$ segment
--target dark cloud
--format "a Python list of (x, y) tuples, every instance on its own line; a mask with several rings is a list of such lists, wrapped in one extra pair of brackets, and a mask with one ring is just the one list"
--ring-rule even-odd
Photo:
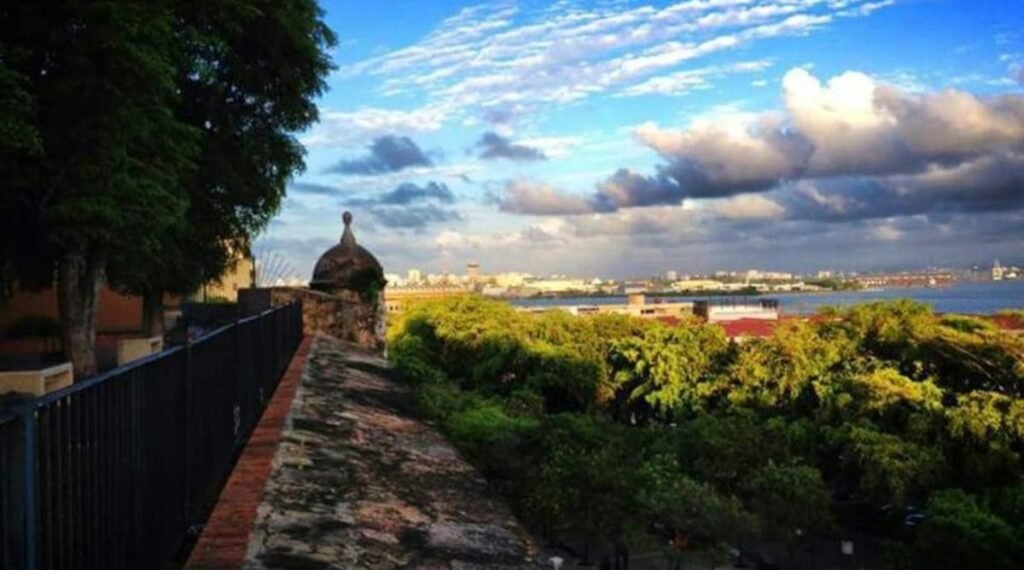
[(456, 211), (444, 208), (434, 204), (420, 204), (407, 206), (372, 206), (368, 210), (378, 224), (389, 228), (421, 230), (431, 224), (444, 222), (459, 221), (464, 218)]
[(1024, 154), (1000, 153), (951, 167), (935, 167), (921, 174), (884, 177), (845, 177), (786, 185), (778, 191), (776, 201), (785, 208), (787, 218), (820, 220), (828, 222), (844, 222), (863, 219), (905, 217), (926, 214), (935, 216), (945, 214), (1012, 211), (1024, 208)]
[(783, 81), (784, 112), (768, 112), (755, 117), (733, 117), (696, 121), (686, 129), (670, 131), (646, 124), (635, 131), (637, 140), (653, 149), (665, 160), (651, 176), (620, 168), (587, 195), (566, 194), (550, 189), (510, 189), (500, 204), (503, 211), (535, 215), (578, 214), (679, 203), (688, 198), (714, 199), (774, 191), (798, 185), (817, 187), (816, 192), (788, 193), (786, 206), (793, 216), (837, 221), (939, 212), (986, 211), (1021, 207), (1023, 188), (1021, 181), (1024, 158), (1024, 96), (1008, 95), (987, 98), (953, 90), (921, 94), (904, 92), (859, 73), (847, 73), (823, 83), (802, 68), (788, 72)]
[(429, 182), (422, 186), (411, 183), (404, 183), (392, 190), (383, 194), (368, 198), (359, 198), (347, 200), (346, 203), (353, 206), (396, 205), (407, 205), (413, 203), (433, 200), (443, 204), (451, 204), (455, 202), (455, 197), (449, 188), (443, 183)]
[(409, 137), (388, 135), (376, 139), (369, 147), (370, 153), (367, 157), (350, 160), (344, 159), (324, 171), (327, 173), (373, 175), (385, 174), (400, 171), (410, 167), (425, 166), (432, 166), (433, 162)]
[(294, 182), (288, 185), (288, 189), (297, 194), (299, 194), (333, 196), (340, 194), (340, 190), (332, 186), (322, 184), (305, 182)]
[(547, 159), (546, 155), (540, 150), (532, 147), (513, 143), (508, 139), (493, 132), (485, 132), (474, 146), (479, 151), (478, 158), (485, 160), (507, 159), (515, 161), (538, 161)]
[(604, 181), (598, 184), (597, 192), (592, 201), (595, 211), (608, 211), (620, 208), (679, 203), (685, 196), (683, 189), (677, 182), (670, 177), (663, 174), (655, 176), (645, 176), (627, 169), (620, 169)]
[(380, 226), (391, 228), (422, 229), (433, 223), (462, 220), (462, 216), (457, 211), (443, 206), (455, 203), (455, 196), (444, 183), (428, 182), (421, 186), (411, 183), (404, 183), (390, 191), (376, 196), (350, 199), (343, 202), (346, 207), (365, 209)]

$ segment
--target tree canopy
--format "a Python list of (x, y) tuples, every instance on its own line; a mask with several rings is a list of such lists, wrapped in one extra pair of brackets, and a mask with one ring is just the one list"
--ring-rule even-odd
[[(893, 557), (915, 567), (975, 567), (963, 561), (984, 560), (1003, 568), (1024, 536), (1024, 509), (1021, 456), (1024, 451), (1021, 338), (997, 329), (988, 319), (933, 314), (929, 307), (904, 300), (831, 310), (813, 321), (785, 323), (770, 337), (730, 345), (717, 327), (694, 321), (675, 326), (627, 317), (519, 313), (503, 303), (471, 297), (430, 302), (412, 307), (389, 330), (392, 356), (399, 375), (413, 385), (424, 413), (440, 419), (450, 436), (507, 496), (523, 517), (552, 540), (662, 548), (672, 557), (703, 552), (715, 562), (725, 546), (758, 537), (792, 546), (860, 524), (837, 508), (840, 503), (871, 511), (889, 522), (873, 522), (880, 538), (895, 540), (907, 556)], [(889, 513), (921, 513), (925, 523)]]
[(101, 283), (139, 294), (186, 293), (221, 274), (235, 253), (241, 251), (279, 208), (287, 181), (303, 167), (303, 149), (293, 136), (318, 118), (313, 99), (322, 92), (330, 63), (326, 50), (335, 41), (314, 0), (279, 2), (267, 0), (158, 1), (99, 0), (87, 2), (49, 3), (23, 2), (0, 8), (0, 86), (4, 105), (0, 114), (0, 174), (7, 182), (0, 191), (3, 240), (0, 262), (6, 289), (51, 286), (56, 279), (65, 350), (80, 374), (94, 371), (95, 312)]

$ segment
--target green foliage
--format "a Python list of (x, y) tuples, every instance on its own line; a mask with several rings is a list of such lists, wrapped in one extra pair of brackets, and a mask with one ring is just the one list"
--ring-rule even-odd
[(881, 501), (902, 504), (911, 493), (924, 491), (939, 481), (944, 467), (944, 461), (940, 451), (933, 447), (912, 443), (894, 435), (881, 432), (869, 427), (855, 426), (845, 431), (844, 458), (850, 466), (854, 468), (859, 478), (861, 488), (864, 493)]
[(830, 521), (829, 510), (830, 499), (820, 472), (813, 467), (796, 462), (780, 465), (772, 461), (755, 472), (744, 482), (743, 491), (748, 497), (752, 510), (757, 514), (769, 535), (786, 542), (798, 540), (803, 536), (811, 536), (826, 528)]
[(774, 407), (794, 404), (810, 390), (814, 382), (820, 380), (845, 356), (848, 347), (842, 342), (820, 335), (810, 323), (795, 322), (778, 327), (775, 333), (767, 339), (754, 341), (743, 347), (727, 375), (728, 399), (735, 404), (743, 406)]
[(354, 272), (350, 277), (348, 285), (353, 291), (357, 292), (364, 301), (375, 303), (379, 296), (380, 292), (386, 283), (381, 269), (377, 267), (364, 267)]
[(950, 569), (981, 568), (996, 570), (1018, 568), (1024, 551), (1020, 532), (988, 509), (975, 498), (958, 489), (937, 492), (928, 503), (927, 515), (914, 544), (916, 568), (940, 570)]
[[(700, 409), (707, 398), (711, 396), (714, 386), (711, 381), (717, 364), (727, 351), (727, 341), (722, 330), (717, 327), (693, 324), (675, 327), (659, 326), (648, 327), (641, 335), (625, 338), (613, 344), (609, 356), (609, 361), (614, 371), (614, 384), (623, 396), (619, 406), (643, 413), (647, 407), (656, 417), (672, 417), (672, 411), (678, 409)], [(637, 408), (638, 402), (645, 405)]]
[(317, 120), (315, 98), (325, 89), (324, 78), (331, 67), (327, 50), (334, 42), (315, 0), (203, 0), (167, 1), (104, 0), (91, 2), (18, 2), (4, 7), (0, 19), (0, 212), (0, 279), (1, 289), (50, 287), (57, 276), (66, 351), (80, 374), (94, 368), (95, 291), (104, 279), (117, 288), (158, 300), (163, 292), (187, 294), (223, 274), (279, 209), (287, 181), (304, 167), (303, 149), (294, 135)]
[[(963, 540), (950, 542), (950, 561), (973, 555), (999, 565), (998, 548), (1012, 548), (1024, 534), (1024, 487), (1020, 484), (1024, 434), (1024, 403), (1019, 395), (1024, 376), (1020, 339), (974, 317), (936, 316), (925, 306), (903, 300), (832, 311), (826, 320), (782, 324), (770, 338), (730, 345), (719, 328), (689, 321), (676, 327), (620, 316), (575, 317), (562, 312), (520, 313), (503, 303), (465, 296), (411, 307), (389, 330), (391, 354), (400, 375), (415, 388), (420, 405), (506, 495), (519, 514), (548, 538), (665, 545), (664, 531), (674, 533), (673, 557), (684, 547), (718, 553), (735, 540), (749, 537), (793, 543), (831, 530), (830, 488), (870, 500), (875, 506), (929, 503), (917, 542), (909, 532), (892, 538), (893, 565), (919, 568), (948, 533), (963, 531)], [(997, 542), (986, 545), (981, 534), (957, 524), (994, 531)], [(937, 492), (959, 486), (975, 495)]]

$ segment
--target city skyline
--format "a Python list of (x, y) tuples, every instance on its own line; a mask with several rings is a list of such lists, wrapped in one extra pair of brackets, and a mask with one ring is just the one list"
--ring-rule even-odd
[(813, 0), (692, 0), (681, 2), (586, 2), (396, 3), (385, 9), (348, 1), (325, 3), (327, 22), (340, 36), (328, 91), (319, 102), (321, 123), (297, 136), (308, 149), (307, 171), (292, 183), (282, 211), (256, 244), (288, 257), (299, 277), (307, 277), (318, 254), (341, 235), (341, 210), (354, 211), (356, 236), (390, 269), (460, 270), (467, 258), (493, 270), (623, 277), (658, 274), (669, 269), (701, 274), (723, 268), (770, 267), (800, 272), (826, 268), (853, 270), (926, 265), (969, 265), (994, 258), (1015, 260), (1024, 248), (1024, 37), (1024, 10), (1002, 2)]

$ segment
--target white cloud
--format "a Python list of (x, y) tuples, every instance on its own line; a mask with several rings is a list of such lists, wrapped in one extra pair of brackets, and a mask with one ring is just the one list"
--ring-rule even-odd
[(439, 107), (426, 107), (409, 111), (368, 107), (352, 111), (321, 111), (320, 122), (299, 139), (307, 147), (320, 147), (362, 145), (369, 139), (384, 135), (395, 134), (403, 135), (433, 132), (441, 128), (446, 118), (446, 111)]
[(536, 109), (531, 105), (568, 104), (602, 93), (612, 94), (673, 93), (702, 85), (698, 67), (681, 67), (707, 56), (769, 38), (790, 35), (803, 35), (830, 23), (838, 10), (850, 10), (871, 4), (858, 0), (836, 5), (825, 0), (771, 0), (763, 3), (750, 0), (686, 0), (660, 8), (614, 4), (583, 8), (565, 2), (541, 11), (519, 10), (509, 3), (468, 8), (444, 22), (418, 43), (344, 67), (339, 73), (345, 77), (370, 75), (382, 79), (382, 93), (424, 95), (444, 116), (481, 114), (484, 109), (505, 106), (527, 111)]
[(761, 195), (746, 194), (715, 201), (707, 207), (709, 211), (723, 218), (733, 220), (744, 220), (753, 219), (760, 220), (781, 219), (785, 213), (784, 207), (772, 200)]

